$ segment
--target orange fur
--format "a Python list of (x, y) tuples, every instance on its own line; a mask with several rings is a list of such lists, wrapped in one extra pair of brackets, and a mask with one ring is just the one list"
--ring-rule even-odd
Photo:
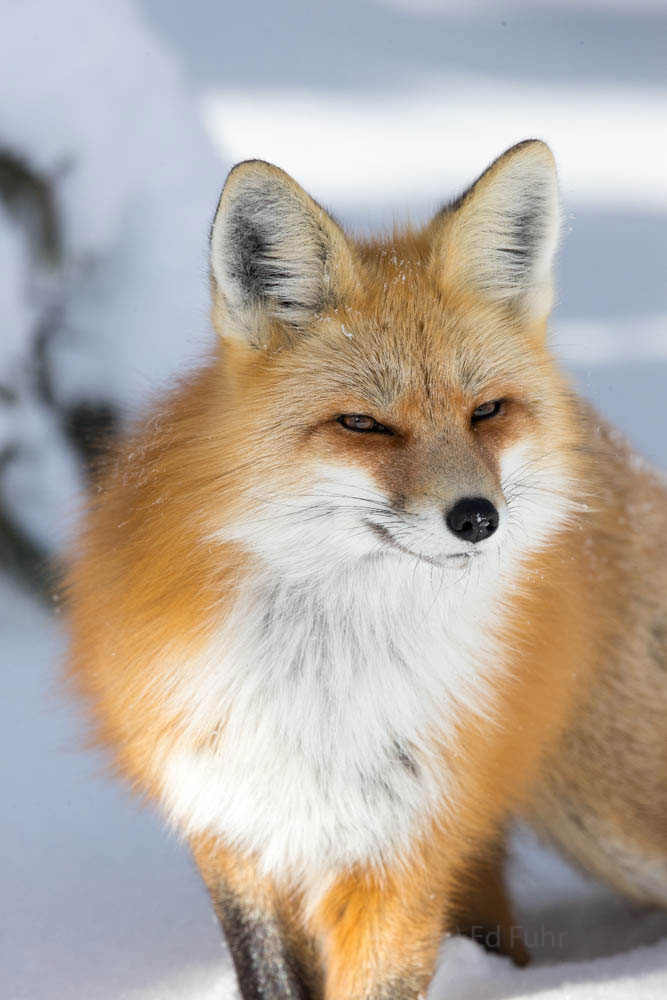
[[(391, 241), (351, 242), (336, 235), (335, 298), (297, 328), (274, 315), (262, 318), (254, 345), (231, 333), (228, 305), (213, 284), (213, 319), (221, 336), (214, 357), (155, 408), (110, 459), (82, 532), (69, 578), (72, 679), (87, 700), (99, 740), (112, 749), (119, 768), (138, 790), (159, 800), (164, 761), (174, 747), (214, 747), (227, 722), (223, 712), (206, 728), (193, 732), (182, 704), (171, 697), (230, 613), (240, 587), (262, 561), (240, 542), (221, 539), (221, 531), (252, 509), (252, 498), (268, 488), (287, 497), (307, 483), (314, 460), (361, 468), (395, 504), (434, 497), (445, 509), (468, 481), (497, 503), (503, 502), (500, 457), (515, 444), (529, 439), (560, 463), (592, 509), (576, 513), (539, 552), (524, 557), (498, 619), (498, 640), (509, 653), (509, 668), (494, 678), (495, 710), (486, 718), (463, 708), (456, 721), (456, 751), (434, 731), (431, 741), (459, 791), (455, 809), (441, 807), (405, 854), (383, 866), (356, 867), (309, 882), (266, 875), (258, 860), (222, 838), (192, 835), (191, 846), (215, 902), (232, 894), (285, 933), (312, 995), (337, 1000), (365, 997), (418, 997), (428, 985), (442, 932), (502, 922), (505, 937), (511, 919), (495, 860), (508, 815), (522, 810), (572, 854), (631, 892), (634, 888), (567, 818), (571, 807), (645, 850), (666, 856), (664, 787), (657, 807), (646, 787), (663, 780), (667, 750), (656, 726), (666, 718), (665, 696), (635, 737), (617, 717), (625, 681), (609, 651), (633, 589), (617, 538), (622, 506), (635, 493), (651, 489), (656, 531), (665, 539), (665, 492), (599, 429), (599, 421), (574, 397), (545, 345), (545, 319), (488, 299), (470, 284), (471, 252), (459, 216), (446, 214), (421, 232), (395, 233)], [(635, 665), (630, 689), (643, 710), (650, 711), (656, 678), (646, 675), (644, 640), (636, 635), (623, 646)], [(401, 434), (369, 438), (344, 432), (334, 418), (345, 413), (369, 413)], [(632, 780), (615, 775), (599, 784), (606, 760), (623, 769), (614, 743), (619, 732), (631, 758)], [(507, 399), (501, 416), (470, 431), (470, 414), (482, 401)], [(664, 597), (653, 617), (654, 661), (665, 662)], [(654, 555), (634, 540), (633, 558), (653, 571)], [(652, 748), (658, 756), (647, 779), (641, 749)], [(628, 805), (647, 820), (640, 831), (629, 818)], [(334, 223), (317, 214), (318, 233)], [(521, 945), (502, 943), (523, 961)], [(437, 270), (444, 252), (448, 268)]]

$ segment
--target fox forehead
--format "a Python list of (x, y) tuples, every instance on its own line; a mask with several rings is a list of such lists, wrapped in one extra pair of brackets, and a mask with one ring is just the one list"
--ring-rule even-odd
[(540, 347), (501, 310), (464, 302), (444, 301), (431, 290), (417, 287), (403, 289), (400, 296), (385, 294), (381, 286), (327, 314), (319, 315), (309, 329), (299, 331), (291, 347), (275, 355), (267, 351), (267, 364), (280, 381), (297, 382), (304, 380), (317, 389), (319, 398), (356, 406), (365, 402), (383, 412), (392, 411), (399, 405), (410, 417), (425, 413), (430, 419), (469, 404), (472, 399), (482, 402), (528, 381), (529, 372), (533, 369), (531, 385), (535, 385), (534, 371), (541, 354)]

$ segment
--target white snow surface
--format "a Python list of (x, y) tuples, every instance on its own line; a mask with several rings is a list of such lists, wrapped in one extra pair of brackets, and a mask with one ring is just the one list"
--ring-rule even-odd
[[(536, 132), (553, 144), (559, 157), (567, 214), (554, 342), (581, 387), (648, 457), (667, 467), (663, 400), (667, 376), (667, 224), (664, 137), (667, 81), (664, 52), (665, 4), (624, 0), (495, 6), (486, 0), (463, 5), (443, 0), (342, 0), (334, 7), (296, 0), (277, 5), (255, 0), (234, 7), (211, 0), (103, 0), (0, 0), (0, 140), (53, 180), (64, 227), (66, 262), (65, 328), (54, 355), (56, 391), (62, 399), (106, 399), (131, 415), (157, 386), (198, 358), (208, 345), (206, 235), (222, 180), (232, 160), (257, 156), (276, 159), (360, 230), (427, 213), (458, 190), (506, 144)], [(0, 764), (2, 891), (0, 914), (0, 998), (6, 1000), (229, 1000), (236, 996), (233, 973), (205, 892), (185, 850), (107, 774), (106, 761), (84, 749), (84, 725), (57, 682), (65, 643), (58, 619), (0, 576)], [(521, 972), (468, 940), (448, 940), (430, 995), (433, 1000), (635, 1000), (667, 997), (667, 915), (632, 906), (574, 872), (524, 831), (516, 833), (511, 881), (535, 962)], [(24, 458), (3, 476), (0, 487), (32, 535), (49, 548), (58, 548), (67, 536), (81, 490), (81, 472), (47, 410), (31, 395), (28, 362), (38, 308), (20, 232), (0, 207), (0, 383), (15, 390), (17, 403), (0, 407), (0, 450), (18, 444)]]

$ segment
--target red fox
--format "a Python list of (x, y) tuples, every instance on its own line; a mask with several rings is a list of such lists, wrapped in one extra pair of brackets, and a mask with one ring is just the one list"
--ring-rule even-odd
[(68, 582), (71, 632), (70, 672), (123, 776), (159, 806), (191, 847), (226, 936), (244, 999), (415, 1000), (428, 988), (444, 933), (499, 926), (498, 947), (521, 963), (527, 956), (515, 936), (502, 876), (503, 832), (511, 815), (523, 815), (576, 861), (634, 897), (667, 905), (667, 495), (664, 486), (575, 394), (545, 343), (560, 218), (556, 174), (550, 148), (533, 139), (510, 148), (427, 225), (378, 240), (353, 239), (285, 172), (260, 160), (238, 164), (224, 185), (209, 240), (212, 319), (219, 338), (211, 359), (159, 403), (110, 460), (83, 527)]

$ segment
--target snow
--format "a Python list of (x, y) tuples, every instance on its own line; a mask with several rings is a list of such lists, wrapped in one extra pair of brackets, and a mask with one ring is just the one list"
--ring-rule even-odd
[(83, 483), (80, 471), (48, 409), (36, 396), (29, 362), (39, 310), (30, 295), (31, 279), (27, 249), (16, 226), (0, 205), (0, 379), (0, 501), (20, 513), (19, 520), (43, 549), (54, 551), (64, 543), (72, 520), (72, 513)]
[[(463, 5), (445, 0), (342, 0), (334, 8), (295, 0), (276, 7), (263, 0), (232, 7), (207, 0), (108, 0), (94, 5), (81, 0), (0, 0), (0, 148), (9, 146), (51, 183), (62, 224), (63, 260), (51, 274), (35, 267), (16, 221), (0, 206), (0, 391), (0, 443), (21, 456), (2, 469), (0, 496), (40, 546), (58, 551), (70, 533), (82, 488), (82, 471), (49, 406), (37, 394), (32, 359), (38, 323), (55, 306), (62, 320), (47, 357), (58, 401), (107, 400), (126, 417), (141, 407), (152, 390), (200, 356), (208, 344), (206, 233), (225, 171), (233, 160), (256, 156), (277, 160), (359, 231), (393, 223), (394, 217), (420, 220), (513, 140), (537, 133), (553, 143), (560, 165), (567, 218), (553, 343), (582, 388), (649, 458), (667, 468), (663, 402), (667, 371), (667, 202), (663, 124), (667, 110), (664, 5), (653, 0), (507, 5), (502, 12), (488, 0)], [(236, 995), (231, 967), (202, 885), (186, 851), (108, 775), (104, 759), (84, 749), (83, 723), (57, 683), (65, 640), (58, 619), (0, 575), (0, 793), (2, 800), (3, 907), (0, 913), (0, 981), (3, 1000), (229, 1000)], [(521, 923), (533, 942), (534, 964), (521, 972), (465, 939), (446, 942), (431, 999), (651, 1000), (667, 995), (667, 914), (635, 907), (584, 878), (519, 830), (515, 839), (511, 875)]]
[(9, 218), (4, 208), (0, 205), (0, 300), (2, 304), (3, 336), (0, 342), (0, 370), (4, 371), (15, 362), (25, 348), (34, 318), (33, 311), (25, 296), (26, 287), (28, 283), (27, 251), (15, 226)]
[[(542, 136), (545, 119), (549, 124), (548, 139), (558, 160), (565, 198), (595, 204), (640, 207), (667, 206), (667, 184), (662, 155), (663, 135), (650, 127), (667, 116), (667, 91), (656, 93), (647, 87), (628, 92), (627, 86), (609, 85), (582, 93), (576, 82), (527, 89), (518, 81), (497, 83), (490, 95), (486, 79), (470, 74), (450, 73), (417, 80), (409, 89), (403, 86), (362, 97), (357, 94), (317, 95), (272, 89), (243, 92), (227, 90), (205, 92), (202, 101), (204, 120), (213, 141), (221, 141), (235, 160), (261, 134), (267, 157), (299, 175), (303, 183), (334, 205), (353, 191), (360, 204), (411, 200), (415, 189), (435, 203), (443, 199), (443, 164), (447, 163), (447, 183), (451, 191), (464, 188), (502, 149), (528, 136)], [(355, 156), (321, 158), (319, 150), (328, 145), (331, 149), (352, 148)], [(586, 138), (593, 120), (596, 125), (596, 156), (591, 158)], [(364, 175), (359, 177), (358, 162), (364, 162)], [(474, 119), (478, 125), (471, 135), (469, 123)], [(304, 150), (302, 137), (305, 133), (310, 141)], [(618, 132), (625, 138), (619, 150)]]
[(47, 550), (62, 544), (70, 533), (83, 480), (78, 463), (51, 411), (37, 391), (33, 357), (40, 321), (49, 314), (57, 318), (57, 329), (45, 348), (52, 393), (60, 405), (95, 400), (110, 404), (126, 418), (140, 409), (152, 391), (203, 353), (207, 345), (206, 232), (227, 165), (215, 157), (196, 118), (194, 102), (177, 59), (159, 43), (131, 4), (120, 0), (104, 4), (67, 0), (54, 4), (38, 0), (3, 5), (0, 46), (0, 145), (23, 159), (51, 183), (62, 228), (62, 263), (51, 273), (30, 267), (25, 242), (6, 212), (0, 211), (0, 382), (11, 386), (17, 402), (0, 399), (0, 450), (10, 447), (12, 456), (0, 480), (0, 500), (10, 503), (19, 527)]
[(2, 142), (53, 180), (62, 214), (69, 273), (66, 325), (70, 333), (56, 359), (58, 390), (68, 397), (100, 393), (136, 410), (151, 389), (178, 370), (187, 355), (200, 351), (207, 307), (205, 236), (227, 164), (215, 158), (196, 119), (192, 98), (177, 59), (154, 36), (131, 4), (122, 0), (99, 4), (68, 0), (53, 4), (39, 0), (8, 4), (5, 0), (0, 48), (0, 114)]

